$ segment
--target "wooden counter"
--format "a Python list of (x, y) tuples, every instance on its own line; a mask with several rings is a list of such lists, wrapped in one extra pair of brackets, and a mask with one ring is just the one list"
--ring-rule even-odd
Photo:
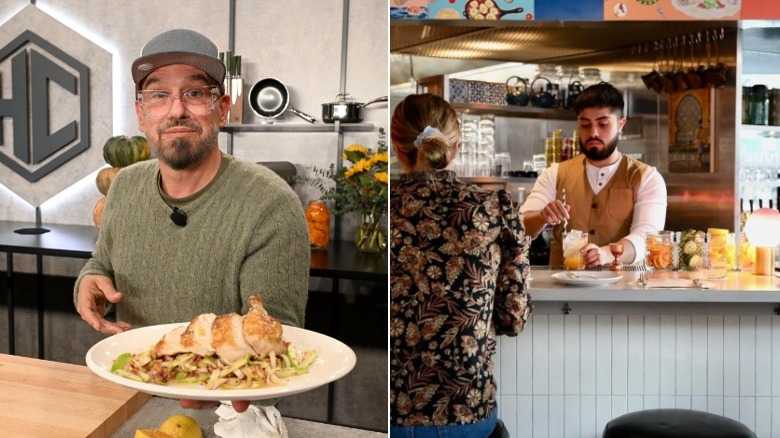
[(48, 438), (52, 437), (65, 438), (100, 438), (110, 436), (151, 397), (100, 378), (86, 367), (75, 365), (0, 354), (0, 432), (1, 437)]

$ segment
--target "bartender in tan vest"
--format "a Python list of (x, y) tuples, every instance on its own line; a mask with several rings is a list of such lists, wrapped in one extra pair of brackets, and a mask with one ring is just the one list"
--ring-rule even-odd
[[(656, 168), (624, 155), (617, 150), (619, 135), (627, 120), (623, 114), (624, 101), (622, 93), (610, 84), (603, 82), (589, 87), (580, 94), (574, 105), (578, 122), (580, 155), (564, 162), (551, 164), (538, 178), (531, 192), (521, 207), (526, 233), (535, 238), (548, 224), (553, 226), (553, 236), (550, 247), (550, 265), (563, 265), (562, 242), (563, 224), (567, 222), (567, 231), (577, 229), (587, 233), (589, 242), (582, 250), (587, 268), (591, 268), (613, 262), (613, 257), (609, 250), (609, 243), (622, 242), (625, 249), (620, 259), (625, 265), (643, 261), (646, 250), (646, 235), (663, 229), (666, 215), (667, 197), (665, 182)], [(564, 188), (566, 192), (566, 203), (561, 202)]]

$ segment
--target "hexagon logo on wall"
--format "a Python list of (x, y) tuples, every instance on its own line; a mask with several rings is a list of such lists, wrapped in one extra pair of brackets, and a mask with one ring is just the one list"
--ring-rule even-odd
[(112, 136), (111, 86), (112, 58), (110, 53), (42, 11), (32, 4), (0, 26), (0, 170), (0, 182), (35, 207), (102, 166), (102, 149), (89, 146)]

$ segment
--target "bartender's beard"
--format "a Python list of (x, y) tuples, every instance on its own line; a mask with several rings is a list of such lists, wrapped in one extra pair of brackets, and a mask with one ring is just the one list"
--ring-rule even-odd
[(616, 149), (619, 140), (617, 136), (610, 142), (606, 146), (606, 147), (601, 150), (594, 148), (589, 149), (584, 145), (591, 141), (600, 141), (603, 145), (603, 141), (599, 139), (593, 138), (588, 139), (584, 142), (580, 139), (579, 145), (581, 153), (591, 160), (596, 161), (601, 161), (606, 159), (611, 156)]

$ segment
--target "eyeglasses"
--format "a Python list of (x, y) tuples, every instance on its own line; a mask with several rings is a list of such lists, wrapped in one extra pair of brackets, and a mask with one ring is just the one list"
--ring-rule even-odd
[(197, 116), (213, 112), (214, 104), (219, 95), (219, 87), (211, 85), (193, 88), (184, 90), (178, 93), (174, 93), (164, 90), (142, 90), (137, 92), (136, 97), (142, 107), (145, 116), (154, 118), (163, 117), (169, 114), (172, 107), (174, 98), (178, 97), (188, 112), (192, 115)]

